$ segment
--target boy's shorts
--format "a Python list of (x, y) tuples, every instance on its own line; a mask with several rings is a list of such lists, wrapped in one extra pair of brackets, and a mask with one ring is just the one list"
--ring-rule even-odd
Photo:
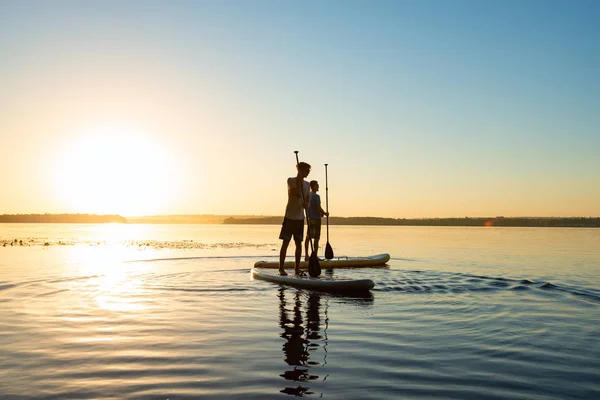
[(314, 219), (310, 218), (309, 222), (309, 226), (310, 238), (313, 239), (320, 239), (321, 229), (321, 219)]
[(304, 220), (294, 220), (284, 217), (284, 219), (279, 237), (279, 239), (287, 241), (291, 240), (293, 236), (295, 242), (303, 242)]

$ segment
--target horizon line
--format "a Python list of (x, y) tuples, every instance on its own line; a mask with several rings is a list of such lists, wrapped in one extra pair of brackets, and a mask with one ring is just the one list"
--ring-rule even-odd
[[(124, 215), (113, 213), (71, 213), (67, 212), (51, 213), (6, 213), (0, 214), (0, 216), (29, 216), (33, 215), (76, 216), (114, 216), (124, 218), (144, 218), (177, 217), (199, 217), (203, 216), (220, 217), (227, 217), (231, 218), (238, 217), (261, 218), (272, 218), (279, 217), (283, 218), (283, 215), (275, 214), (226, 214), (204, 213), (180, 214), (162, 214), (140, 215)], [(397, 220), (402, 219), (467, 219), (490, 218), (500, 219), (523, 218), (600, 218), (600, 216), (595, 216), (589, 215), (585, 216), (579, 215), (562, 216), (540, 215), (530, 215), (508, 216), (504, 215), (488, 216), (448, 216), (444, 217), (438, 216), (433, 217), (429, 216), (409, 217), (386, 217), (369, 215), (371, 216), (330, 216), (330, 218), (366, 218), (389, 219), (393, 219)]]

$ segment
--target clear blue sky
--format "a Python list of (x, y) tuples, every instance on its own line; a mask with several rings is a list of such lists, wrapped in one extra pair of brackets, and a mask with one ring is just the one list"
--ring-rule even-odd
[[(600, 1), (588, 1), (116, 1), (0, 1), (0, 161), (2, 190), (9, 194), (0, 199), (0, 213), (53, 212), (118, 212), (124, 214), (165, 213), (281, 214), (285, 205), (285, 178), (295, 173), (293, 149), (314, 166), (310, 178), (321, 180), (321, 195), (325, 199), (324, 163), (328, 163), (331, 215), (408, 217), (521, 215), (600, 216)], [(149, 190), (120, 207), (114, 192), (104, 208), (85, 200), (75, 187), (78, 180), (55, 171), (70, 145), (90, 133), (109, 135), (97, 127), (107, 125), (136, 126), (136, 133), (149, 138), (164, 154), (166, 175), (153, 182), (173, 194), (154, 209), (140, 206), (156, 193)], [(122, 161), (106, 174), (120, 171), (131, 182), (143, 175)], [(109, 154), (105, 160), (85, 156), (97, 164), (116, 159)], [(82, 199), (79, 204), (66, 201), (64, 193)], [(139, 183), (141, 188), (154, 185), (151, 179)], [(68, 186), (57, 192), (61, 178)], [(95, 187), (104, 193), (115, 188)]]

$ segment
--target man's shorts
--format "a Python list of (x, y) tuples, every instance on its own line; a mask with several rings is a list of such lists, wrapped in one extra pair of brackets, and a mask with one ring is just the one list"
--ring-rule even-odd
[(281, 239), (287, 241), (291, 240), (293, 236), (295, 242), (303, 242), (304, 220), (294, 220), (284, 217), (284, 219), (279, 237)]
[(310, 238), (313, 239), (320, 239), (321, 229), (321, 219), (314, 219), (310, 218), (309, 221), (309, 226)]

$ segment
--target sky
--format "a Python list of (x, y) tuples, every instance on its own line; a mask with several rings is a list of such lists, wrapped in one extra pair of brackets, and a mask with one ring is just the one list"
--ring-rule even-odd
[(600, 216), (600, 2), (593, 0), (517, 0), (271, 1), (261, 0), (136, 1), (0, 0), (0, 214), (35, 213), (84, 213), (134, 215), (195, 214), (283, 215), (287, 199), (286, 178), (296, 175), (294, 150), (313, 167), (309, 179), (319, 180), (322, 203), (332, 216), (369, 216), (403, 218), (517, 216)]

